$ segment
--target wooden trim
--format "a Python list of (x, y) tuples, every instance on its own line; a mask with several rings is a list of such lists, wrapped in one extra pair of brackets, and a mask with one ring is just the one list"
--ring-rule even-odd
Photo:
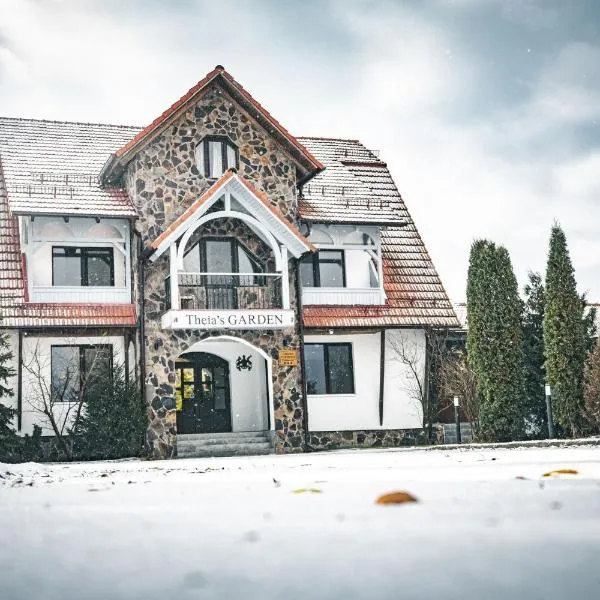
[(23, 331), (19, 329), (18, 336), (18, 367), (17, 386), (18, 384), (17, 393), (17, 427), (18, 431), (22, 431), (22, 394), (23, 372), (22, 366), (23, 362), (22, 350), (23, 342)]
[(384, 425), (383, 424), (384, 410), (384, 395), (385, 373), (385, 354), (386, 334), (385, 329), (381, 330), (380, 349), (380, 369), (379, 392), (379, 414), (380, 426)]

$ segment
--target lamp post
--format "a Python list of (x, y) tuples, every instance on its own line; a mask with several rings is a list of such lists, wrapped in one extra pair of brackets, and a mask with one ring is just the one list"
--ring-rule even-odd
[(457, 443), (462, 443), (461, 436), (460, 422), (459, 407), (459, 397), (455, 396), (453, 400), (455, 417), (456, 435)]
[(545, 385), (545, 398), (546, 402), (547, 414), (548, 429), (549, 439), (554, 439), (556, 436), (553, 421), (552, 407), (551, 398), (551, 386), (548, 382)]

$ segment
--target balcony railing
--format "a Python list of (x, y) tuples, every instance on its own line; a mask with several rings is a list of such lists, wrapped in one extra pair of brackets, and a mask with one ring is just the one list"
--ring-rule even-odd
[[(183, 272), (178, 274), (178, 280), (180, 309), (185, 310), (272, 309), (282, 309), (282, 277), (280, 273), (197, 273)], [(165, 279), (165, 294), (167, 305), (167, 309), (171, 309), (170, 302), (170, 276)]]

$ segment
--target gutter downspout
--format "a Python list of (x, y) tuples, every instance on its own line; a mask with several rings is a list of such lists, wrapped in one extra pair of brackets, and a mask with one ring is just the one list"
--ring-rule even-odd
[(380, 370), (379, 393), (379, 414), (380, 426), (384, 425), (383, 424), (384, 410), (384, 394), (385, 372), (385, 346), (386, 338), (385, 340), (386, 332), (383, 328), (380, 333)]
[(306, 369), (304, 355), (304, 333), (302, 297), (299, 274), (299, 267), (302, 256), (296, 260), (295, 282), (299, 324), (300, 352), (301, 381), (303, 405), (303, 422), (304, 452), (311, 451), (308, 440), (308, 407), (306, 381)]
[(146, 359), (145, 336), (145, 272), (144, 268), (146, 260), (145, 254), (142, 250), (142, 242), (141, 235), (136, 232), (138, 243), (138, 273), (139, 305), (140, 309), (139, 322), (140, 348), (140, 389), (142, 404), (146, 408), (146, 396), (145, 392), (146, 376)]
[(23, 381), (22, 364), (23, 362), (22, 357), (23, 335), (23, 331), (19, 328), (18, 337), (18, 358), (17, 399), (17, 430), (20, 431), (22, 430), (22, 385)]

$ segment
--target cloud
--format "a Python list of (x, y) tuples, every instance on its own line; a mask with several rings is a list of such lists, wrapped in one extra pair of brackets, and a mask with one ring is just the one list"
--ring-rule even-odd
[(599, 298), (600, 251), (595, 240), (600, 213), (595, 172), (600, 165), (598, 132), (592, 129), (600, 113), (600, 50), (594, 41), (577, 37), (561, 24), (578, 15), (556, 12), (563, 4), (553, 0), (430, 0), (422, 3), (358, 0), (304, 1), (301, 5), (265, 0), (241, 1), (73, 0), (0, 0), (0, 93), (4, 115), (143, 124), (154, 118), (216, 64), (221, 63), (294, 134), (360, 138), (370, 148), (381, 150), (419, 228), (449, 292), (456, 299), (464, 298), (468, 251), (473, 238), (487, 236), (508, 247), (521, 282), (529, 269), (543, 270), (550, 226), (557, 217), (566, 229), (581, 284)]

